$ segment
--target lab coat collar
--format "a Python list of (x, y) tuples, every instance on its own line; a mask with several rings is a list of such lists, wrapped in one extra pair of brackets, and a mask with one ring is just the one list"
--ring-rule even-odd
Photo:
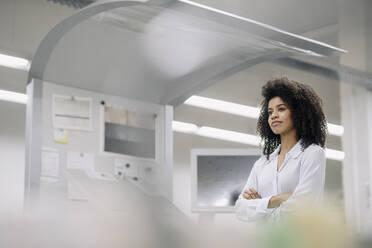
[[(288, 154), (290, 157), (295, 159), (296, 158), (301, 154), (302, 150), (301, 147), (302, 149), (301, 143), (302, 139), (300, 139), (291, 149), (288, 153)], [(271, 161), (276, 157), (277, 157), (280, 150), (281, 144), (279, 144), (279, 146), (270, 154), (269, 159)]]
[(271, 162), (277, 155), (278, 157), (278, 154), (280, 150), (281, 144), (279, 144), (277, 148), (270, 154), (269, 159)]
[(302, 146), (301, 144), (302, 140), (300, 139), (296, 144), (288, 153), (292, 158), (297, 158), (302, 152)]

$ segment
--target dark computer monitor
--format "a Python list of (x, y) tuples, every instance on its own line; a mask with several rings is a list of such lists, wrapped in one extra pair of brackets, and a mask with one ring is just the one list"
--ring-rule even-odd
[(246, 182), (254, 163), (259, 159), (262, 153), (257, 149), (192, 149), (191, 154), (191, 184), (192, 212), (196, 213), (205, 212), (212, 212), (216, 213), (221, 212), (234, 212), (233, 208), (236, 200), (241, 192)]

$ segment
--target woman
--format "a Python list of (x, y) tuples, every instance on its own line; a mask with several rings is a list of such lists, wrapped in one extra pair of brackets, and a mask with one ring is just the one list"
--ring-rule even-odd
[(256, 161), (252, 169), (247, 182), (235, 205), (236, 215), (242, 221), (253, 221), (265, 217), (274, 218), (280, 216), (284, 213), (292, 211), (296, 204), (304, 201), (319, 202), (322, 198), (324, 188), (325, 170), (326, 161), (324, 148), (327, 132), (327, 125), (325, 116), (322, 109), (322, 101), (311, 87), (288, 79), (284, 77), (268, 81), (262, 88), (263, 101), (260, 116), (258, 120), (257, 131), (264, 143), (263, 154), (260, 159)]

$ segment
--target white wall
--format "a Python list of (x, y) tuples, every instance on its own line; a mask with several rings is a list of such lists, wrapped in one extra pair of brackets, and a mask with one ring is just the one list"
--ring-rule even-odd
[(25, 119), (26, 105), (10, 102), (0, 101), (0, 161), (0, 216), (7, 215), (18, 215), (22, 213), (23, 205), (24, 179), (25, 151), (24, 153), (25, 139)]

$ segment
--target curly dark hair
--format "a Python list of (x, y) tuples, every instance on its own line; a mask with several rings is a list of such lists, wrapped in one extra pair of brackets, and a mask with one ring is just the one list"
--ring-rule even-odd
[(257, 125), (257, 132), (264, 142), (263, 154), (269, 159), (269, 155), (278, 147), (281, 141), (279, 135), (273, 133), (268, 123), (268, 104), (271, 99), (278, 96), (287, 104), (292, 114), (294, 128), (296, 131), (298, 139), (302, 139), (301, 144), (303, 150), (312, 144), (317, 144), (324, 148), (326, 139), (328, 133), (326, 117), (322, 109), (322, 100), (309, 85), (307, 85), (290, 80), (286, 77), (270, 79), (262, 88), (262, 95), (264, 98), (262, 101), (260, 114)]

